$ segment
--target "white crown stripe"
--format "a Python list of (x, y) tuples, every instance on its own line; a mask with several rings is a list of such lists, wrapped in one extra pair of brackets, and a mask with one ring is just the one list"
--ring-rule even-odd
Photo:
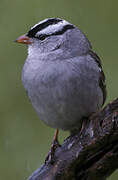
[(56, 24), (54, 24), (50, 25), (38, 32), (37, 32), (35, 36), (40, 36), (38, 35), (44, 34), (49, 35), (54, 33), (63, 29), (63, 27), (69, 24), (71, 24), (64, 20), (62, 21), (61, 21)]

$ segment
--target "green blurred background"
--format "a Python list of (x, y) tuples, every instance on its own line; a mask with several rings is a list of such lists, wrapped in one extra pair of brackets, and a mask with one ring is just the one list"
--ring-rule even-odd
[[(0, 89), (0, 179), (5, 180), (26, 180), (33, 171), (40, 167), (50, 147), (54, 130), (48, 127), (41, 122), (31, 105), (22, 86), (21, 77), (22, 66), (27, 55), (27, 47), (22, 45), (16, 44), (13, 41), (20, 35), (28, 31), (30, 27), (39, 21), (49, 17), (60, 17), (65, 19), (78, 26), (87, 36), (91, 42), (94, 50), (98, 53), (101, 58), (106, 76), (108, 93), (107, 102), (118, 96), (118, 72), (117, 68), (118, 64), (118, 24), (118, 0), (101, 0), (97, 1), (93, 0), (53, 0), (32, 0), (28, 1), (20, 0), (0, 0), (0, 77), (1, 84)], [(116, 171), (108, 180), (118, 180), (118, 172)], [(69, 133), (61, 132), (60, 135), (60, 141), (62, 142), (64, 138)]]

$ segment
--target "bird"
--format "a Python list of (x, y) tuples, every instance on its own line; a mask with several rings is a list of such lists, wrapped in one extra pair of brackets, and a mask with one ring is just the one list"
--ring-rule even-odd
[(39, 22), (32, 27), (30, 29), (27, 33), (17, 38), (15, 42), (22, 43), (28, 45), (28, 55), (24, 64), (22, 72), (22, 81), (25, 89), (34, 108), (42, 121), (51, 127), (56, 128), (56, 132), (53, 141), (58, 144), (58, 133), (59, 129), (72, 132), (78, 130), (80, 133), (82, 126), (84, 118), (89, 117), (93, 113), (98, 112), (103, 106), (106, 99), (106, 89), (105, 76), (102, 67), (101, 61), (99, 57), (92, 49), (91, 44), (86, 36), (78, 27), (63, 19), (59, 18), (48, 18)]

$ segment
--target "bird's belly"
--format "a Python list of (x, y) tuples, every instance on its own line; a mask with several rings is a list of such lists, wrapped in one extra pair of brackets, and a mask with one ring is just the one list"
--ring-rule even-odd
[(100, 107), (102, 103), (102, 97), (101, 90), (98, 86), (94, 80), (89, 77), (82, 74), (81, 72), (76, 75), (71, 73), (70, 70), (66, 72), (62, 70), (60, 71), (56, 69), (51, 68), (51, 73), (49, 69), (46, 74), (46, 70), (45, 68), (45, 73), (41, 72), (36, 75), (36, 77), (31, 80), (30, 78), (30, 82), (28, 88), (26, 88), (28, 92), (28, 94), (33, 106), (39, 115), (40, 119), (50, 126), (55, 128), (59, 128), (65, 130), (70, 130), (76, 127), (80, 128), (81, 126), (81, 119), (88, 116), (92, 113), (97, 111)]
[(77, 126), (78, 126), (78, 129), (81, 125), (81, 119), (85, 117), (88, 117), (91, 113), (96, 112), (99, 108), (99, 104), (96, 104), (99, 102), (97, 98), (96, 94), (92, 94), (92, 92), (88, 90), (87, 90), (88, 95), (81, 90), (80, 89), (78, 93), (72, 92), (62, 92), (64, 90), (59, 90), (61, 91), (61, 94), (58, 93), (60, 92), (56, 90), (58, 89), (53, 88), (53, 90), (51, 89), (44, 88), (42, 93), (39, 89), (38, 94), (33, 94), (35, 93), (29, 95), (31, 100), (32, 104), (36, 110), (39, 115), (40, 119), (42, 120), (50, 126), (56, 128), (60, 128), (66, 130), (72, 129)]

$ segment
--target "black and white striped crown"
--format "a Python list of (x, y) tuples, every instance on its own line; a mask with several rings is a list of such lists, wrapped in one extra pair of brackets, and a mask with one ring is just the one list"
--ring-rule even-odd
[(37, 38), (41, 37), (42, 36), (46, 36), (44, 37), (48, 36), (55, 35), (60, 35), (64, 33), (66, 31), (70, 29), (76, 28), (74, 27), (75, 26), (71, 24), (65, 20), (63, 20), (59, 18), (48, 18), (50, 19), (46, 19), (33, 26), (27, 34), (28, 37)]

